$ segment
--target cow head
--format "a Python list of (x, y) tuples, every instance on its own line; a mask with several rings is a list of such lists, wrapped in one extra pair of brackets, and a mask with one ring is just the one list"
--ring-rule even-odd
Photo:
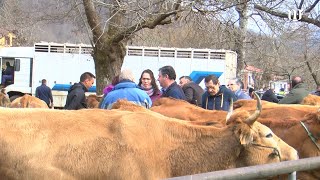
[(86, 97), (86, 101), (88, 108), (99, 108), (99, 103), (101, 102), (102, 98), (101, 96), (93, 95), (95, 94), (90, 94), (90, 95)]
[(234, 124), (234, 133), (239, 139), (240, 144), (244, 147), (240, 154), (239, 158), (237, 162), (237, 166), (239, 167), (251, 165), (269, 163), (282, 161), (289, 160), (293, 160), (298, 158), (296, 150), (287, 144), (274, 134), (271, 129), (264, 125), (256, 121), (260, 114), (262, 108), (260, 99), (256, 94), (257, 100), (257, 104), (256, 111), (251, 115), (246, 111), (239, 111), (227, 116), (229, 116), (227, 123), (228, 125)]

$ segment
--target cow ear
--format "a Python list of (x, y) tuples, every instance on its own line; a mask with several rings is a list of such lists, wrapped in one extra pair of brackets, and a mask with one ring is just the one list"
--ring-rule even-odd
[(253, 143), (253, 134), (251, 130), (249, 128), (248, 130), (242, 131), (239, 133), (239, 140), (242, 146), (243, 145), (247, 145), (251, 143), (252, 141)]

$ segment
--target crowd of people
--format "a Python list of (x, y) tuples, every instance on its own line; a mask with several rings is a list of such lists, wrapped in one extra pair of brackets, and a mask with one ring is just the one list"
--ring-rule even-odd
[[(188, 76), (181, 76), (179, 79), (179, 85), (176, 81), (176, 74), (174, 68), (171, 66), (164, 66), (159, 69), (157, 80), (155, 77), (153, 72), (149, 69), (144, 70), (141, 74), (138, 85), (134, 81), (134, 75), (130, 70), (126, 69), (122, 70), (120, 74), (114, 77), (111, 84), (105, 87), (103, 91), (104, 95), (102, 100), (99, 105), (99, 108), (104, 109), (111, 109), (113, 104), (119, 99), (125, 99), (146, 108), (150, 108), (153, 102), (161, 97), (168, 97), (185, 100), (190, 103), (208, 110), (218, 110), (229, 111), (230, 103), (240, 99), (253, 99), (254, 88), (249, 88), (249, 92), (243, 91), (243, 82), (238, 78), (233, 78), (229, 80), (227, 86), (220, 84), (218, 77), (211, 75), (206, 76), (204, 80), (205, 90), (196, 83)], [(69, 89), (65, 109), (74, 110), (86, 108), (85, 93), (93, 85), (95, 77), (92, 73), (86, 72), (81, 75), (79, 83), (76, 83)], [(301, 77), (296, 76), (292, 78), (291, 86), (291, 90), (283, 99), (279, 100), (275, 94), (273, 89), (266, 89), (261, 99), (268, 101), (281, 104), (299, 104), (309, 93), (305, 87)], [(49, 95), (45, 96), (46, 101), (49, 107), (53, 102), (49, 93)], [(43, 82), (43, 87), (39, 88), (39, 92), (49, 92)], [(320, 85), (313, 94), (320, 95)], [(158, 81), (161, 89), (158, 86), (156, 81)]]

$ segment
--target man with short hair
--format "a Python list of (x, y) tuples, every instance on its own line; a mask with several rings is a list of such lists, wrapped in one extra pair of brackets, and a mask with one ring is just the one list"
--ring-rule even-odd
[(44, 101), (48, 106), (49, 108), (53, 107), (53, 101), (52, 92), (50, 88), (45, 84), (47, 83), (46, 79), (42, 79), (42, 84), (36, 88), (35, 96), (40, 99)]
[(192, 81), (192, 79), (188, 76), (183, 76), (178, 79), (180, 80), (179, 85), (181, 86), (184, 93), (187, 101), (192, 104), (199, 106), (201, 106), (202, 102), (202, 95), (204, 92), (204, 91), (199, 85)]
[(261, 98), (261, 100), (263, 100), (271, 102), (278, 103), (279, 101), (277, 97), (274, 93), (274, 89), (271, 88), (269, 89), (268, 90), (264, 92)]
[(160, 85), (162, 88), (163, 93), (161, 97), (172, 97), (172, 98), (185, 100), (186, 99), (183, 91), (179, 85), (175, 82), (176, 76), (175, 70), (174, 70), (172, 66), (164, 66), (159, 69), (158, 82), (159, 80)]
[(64, 109), (71, 110), (76, 110), (80, 109), (87, 108), (86, 98), (85, 96), (85, 92), (88, 92), (89, 88), (91, 88), (94, 83), (95, 76), (92, 73), (88, 72), (84, 72), (80, 77), (80, 82), (75, 84), (71, 86), (68, 92), (66, 103)]
[(231, 103), (231, 101), (236, 101), (237, 99), (232, 91), (224, 86), (225, 85), (220, 85), (220, 83), (217, 77), (213, 75), (210, 75), (205, 78), (205, 85), (207, 90), (202, 96), (202, 108), (212, 110), (219, 110), (228, 111)]
[(234, 93), (238, 100), (241, 99), (251, 99), (249, 95), (248, 95), (242, 91), (243, 85), (242, 81), (238, 78), (233, 78), (228, 81), (228, 85), (227, 85), (230, 90)]
[(283, 98), (279, 101), (279, 104), (299, 104), (302, 102), (303, 98), (307, 96), (309, 93), (310, 92), (306, 89), (302, 78), (298, 76), (294, 76), (292, 79), (290, 88), (291, 87), (292, 87), (289, 93)]
[(102, 109), (111, 109), (113, 104), (118, 100), (121, 99), (126, 99), (126, 100), (149, 109), (152, 105), (152, 103), (151, 99), (148, 94), (132, 81), (134, 81), (134, 76), (131, 70), (127, 69), (124, 69), (119, 76), (119, 82), (118, 84), (114, 86), (113, 90), (109, 92), (100, 104), (99, 107)]

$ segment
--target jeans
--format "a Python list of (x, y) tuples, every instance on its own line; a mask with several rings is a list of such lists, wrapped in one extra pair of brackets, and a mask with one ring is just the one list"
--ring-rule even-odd
[(13, 76), (11, 75), (2, 75), (2, 79), (1, 84), (5, 84), (7, 80), (12, 80), (13, 78)]

